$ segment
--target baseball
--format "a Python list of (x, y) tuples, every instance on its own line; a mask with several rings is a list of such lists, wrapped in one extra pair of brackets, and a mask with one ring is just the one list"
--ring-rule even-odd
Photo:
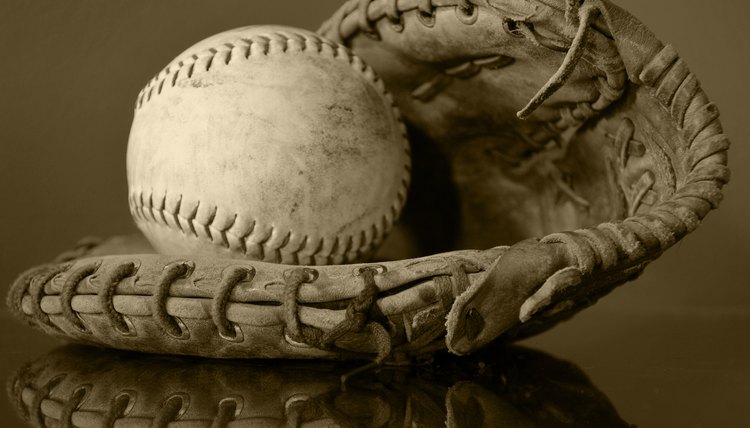
[(127, 172), (130, 208), (136, 224), (160, 253), (214, 255), (279, 263), (309, 265), (354, 263), (366, 259), (385, 238), (403, 208), (410, 177), (410, 156), (405, 127), (390, 95), (372, 69), (343, 47), (308, 31), (285, 27), (252, 26), (219, 33), (187, 49), (146, 85), (137, 99), (127, 153)]

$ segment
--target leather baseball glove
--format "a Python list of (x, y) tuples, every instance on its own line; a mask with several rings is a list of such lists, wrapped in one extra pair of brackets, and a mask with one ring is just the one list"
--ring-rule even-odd
[(514, 427), (557, 426), (627, 427), (609, 401), (577, 367), (539, 352), (520, 348), (496, 349), (465, 359), (438, 354), (435, 365), (408, 368), (394, 367), (363, 375), (342, 384), (338, 376), (351, 368), (339, 362), (275, 362), (198, 360), (159, 356), (146, 356), (80, 346), (68, 346), (54, 351), (27, 364), (9, 381), (8, 391), (20, 417), (35, 427), (58, 426), (96, 427), (130, 426), (259, 427), (293, 427), (314, 426), (337, 427)]
[[(627, 12), (604, 0), (350, 0), (322, 27), (319, 34), (350, 47), (380, 74), (408, 121), (413, 151), (413, 183), (391, 262), (315, 267), (196, 257), (178, 258), (151, 253), (135, 240), (107, 241), (98, 247), (85, 246), (60, 261), (37, 267), (20, 276), (9, 294), (9, 305), (19, 316), (50, 334), (121, 349), (218, 357), (322, 358), (366, 358), (378, 363), (426, 354), (445, 347), (457, 354), (467, 354), (498, 338), (508, 340), (538, 333), (573, 315), (623, 283), (636, 278), (648, 264), (697, 227), (721, 199), (721, 188), (728, 181), (727, 148), (717, 112), (674, 47), (664, 44)], [(479, 251), (444, 252), (457, 248), (490, 248)]]

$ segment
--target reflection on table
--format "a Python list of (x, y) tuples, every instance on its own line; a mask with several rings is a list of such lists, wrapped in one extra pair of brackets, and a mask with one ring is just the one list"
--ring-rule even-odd
[(342, 376), (358, 368), (349, 362), (256, 361), (214, 360), (138, 354), (80, 346), (70, 346), (59, 348), (21, 368), (8, 384), (9, 394), (22, 418), (32, 426), (131, 427), (475, 427), (591, 426), (628, 427), (607, 399), (577, 367), (540, 352), (518, 347), (502, 347), (497, 345), (464, 359), (440, 353), (429, 361), (406, 366), (387, 366), (355, 375), (342, 382)]

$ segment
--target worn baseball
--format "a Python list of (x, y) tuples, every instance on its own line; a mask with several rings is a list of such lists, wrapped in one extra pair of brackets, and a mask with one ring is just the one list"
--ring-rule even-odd
[(177, 57), (143, 89), (137, 100), (127, 153), (127, 169), (130, 208), (136, 223), (159, 253), (171, 254), (204, 254), (301, 265), (350, 263), (366, 259), (386, 237), (404, 206), (410, 175), (410, 158), (406, 130), (392, 99), (372, 69), (343, 47), (308, 31), (285, 27), (253, 26), (224, 32), (203, 40)]

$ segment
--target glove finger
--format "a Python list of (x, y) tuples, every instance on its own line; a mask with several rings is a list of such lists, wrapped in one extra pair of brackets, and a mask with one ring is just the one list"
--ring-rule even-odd
[(580, 270), (575, 267), (568, 267), (557, 272), (546, 281), (543, 286), (524, 302), (519, 313), (519, 318), (521, 322), (527, 322), (536, 314), (541, 310), (551, 305), (558, 300), (561, 295), (566, 293), (572, 288), (581, 285), (582, 281), (582, 275)]
[(464, 355), (492, 341), (515, 326), (519, 323), (518, 314), (525, 301), (553, 274), (573, 264), (571, 257), (562, 243), (540, 243), (535, 240), (529, 240), (515, 245), (492, 265), (483, 279), (478, 281), (464, 293), (457, 298), (448, 316), (446, 342), (449, 350), (459, 355)]

